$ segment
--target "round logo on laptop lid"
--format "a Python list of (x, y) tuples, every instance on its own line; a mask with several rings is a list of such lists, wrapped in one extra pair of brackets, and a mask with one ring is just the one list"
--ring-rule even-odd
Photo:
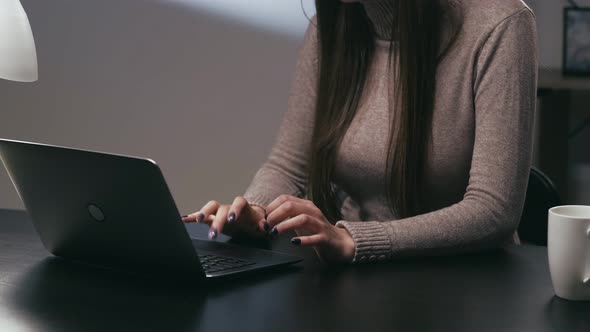
[(97, 221), (99, 222), (103, 222), (105, 220), (105, 216), (101, 209), (97, 206), (93, 204), (89, 204), (88, 206), (88, 210), (91, 217)]

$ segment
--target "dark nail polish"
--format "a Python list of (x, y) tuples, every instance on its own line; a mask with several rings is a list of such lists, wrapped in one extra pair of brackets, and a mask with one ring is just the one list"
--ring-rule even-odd
[(235, 213), (234, 212), (230, 213), (230, 214), (227, 221), (229, 223), (233, 223), (235, 221), (236, 217)]
[(204, 218), (205, 217), (203, 213), (199, 213), (197, 217), (197, 222), (199, 223), (203, 222)]
[(291, 244), (295, 246), (299, 246), (301, 243), (301, 239), (299, 238), (292, 238), (291, 240)]
[(217, 237), (217, 231), (215, 230), (211, 230), (208, 235), (209, 239), (211, 240), (215, 240)]
[(270, 226), (265, 220), (263, 227), (264, 225), (264, 229), (266, 233), (267, 232), (270, 230)]
[(181, 218), (187, 218), (188, 216), (189, 215), (185, 215), (181, 216)]
[(276, 225), (275, 228), (274, 226), (270, 232), (270, 234), (272, 237), (276, 237), (278, 235), (278, 231)]

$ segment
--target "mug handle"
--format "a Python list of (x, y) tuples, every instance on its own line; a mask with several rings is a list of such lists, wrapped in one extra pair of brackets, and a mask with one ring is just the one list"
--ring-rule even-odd
[[(590, 288), (590, 273), (583, 281), (584, 285), (589, 286)], [(590, 238), (590, 228), (588, 228), (587, 233), (587, 237)]]

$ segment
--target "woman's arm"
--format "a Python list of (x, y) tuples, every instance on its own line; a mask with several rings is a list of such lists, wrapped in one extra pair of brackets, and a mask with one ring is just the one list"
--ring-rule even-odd
[(306, 192), (307, 182), (307, 164), (314, 124), (318, 69), (317, 40), (316, 21), (314, 17), (308, 27), (305, 35), (303, 47), (300, 52), (289, 99), (288, 107), (279, 130), (277, 139), (267, 160), (255, 176), (244, 196), (248, 202), (265, 206), (282, 194), (287, 194), (303, 198)]
[(456, 204), (437, 211), (405, 219), (383, 222), (355, 222), (339, 221), (337, 226), (347, 229), (352, 236), (356, 247), (354, 262), (385, 260), (395, 257), (415, 255), (435, 255), (498, 246), (507, 241), (517, 228), (522, 211), (531, 163), (532, 141), (532, 127), (536, 100), (537, 62), (536, 31), (534, 17), (530, 10), (523, 9), (500, 23), (490, 34), (479, 55), (473, 89), (475, 94), (475, 140), (469, 182), (463, 200)]

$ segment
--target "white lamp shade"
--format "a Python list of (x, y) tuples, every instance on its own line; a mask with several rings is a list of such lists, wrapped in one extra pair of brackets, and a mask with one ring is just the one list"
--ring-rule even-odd
[(36, 50), (32, 32), (27, 16), (19, 0), (0, 0), (0, 78), (16, 81), (27, 82), (37, 81), (38, 77), (38, 72)]

